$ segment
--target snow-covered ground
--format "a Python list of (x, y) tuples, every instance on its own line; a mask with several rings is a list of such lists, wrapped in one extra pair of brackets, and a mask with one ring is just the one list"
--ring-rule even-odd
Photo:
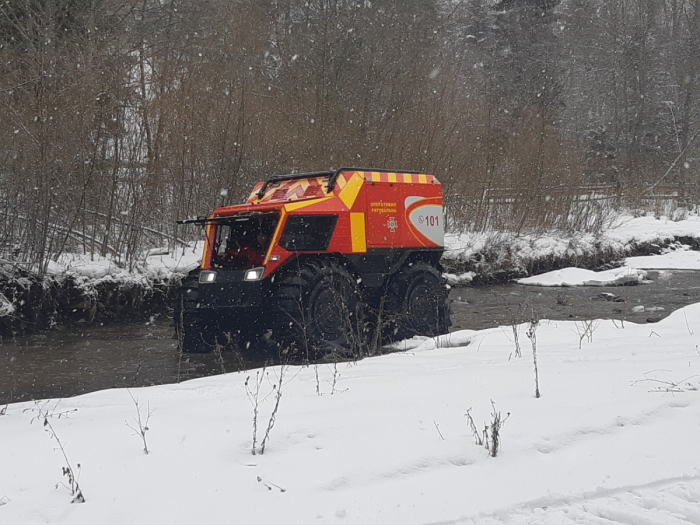
[[(258, 452), (275, 405), (280, 366), (130, 391), (142, 407), (142, 416), (151, 411), (146, 437), (150, 455), (134, 432), (136, 408), (127, 389), (112, 389), (60, 401), (11, 404), (0, 418), (0, 523), (19, 525), (45, 523), (100, 525), (224, 523), (303, 524), (316, 523), (589, 524), (700, 524), (700, 303), (677, 311), (655, 325), (637, 325), (618, 321), (572, 322), (541, 321), (533, 338), (527, 337), (528, 325), (517, 327), (523, 357), (517, 357), (512, 327), (457, 332), (437, 339), (413, 339), (402, 344), (404, 351), (349, 364), (285, 368), (275, 423), (263, 454), (252, 455), (255, 379), (259, 378)], [(493, 419), (494, 406), (504, 420), (497, 458), (476, 442), (465, 415), (469, 410), (479, 434)], [(67, 464), (50, 433), (51, 428), (62, 443), (72, 468), (77, 472), (86, 503), (73, 505), (60, 470)], [(537, 351), (540, 397), (536, 399), (532, 345)], [(37, 408), (53, 413), (45, 427)]]

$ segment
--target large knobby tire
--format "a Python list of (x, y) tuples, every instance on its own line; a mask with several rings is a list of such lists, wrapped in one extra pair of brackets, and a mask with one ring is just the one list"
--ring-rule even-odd
[(417, 335), (424, 336), (434, 336), (447, 333), (450, 325), (450, 311), (447, 286), (439, 271), (434, 267), (428, 264), (419, 262), (407, 265), (394, 275), (390, 282), (387, 318), (391, 320), (385, 330), (386, 335), (385, 339), (394, 340), (406, 339)]
[[(250, 325), (237, 328), (227, 332), (232, 336), (238, 350), (243, 356), (260, 358), (270, 357), (263, 345), (262, 340), (267, 328), (259, 326), (259, 321), (252, 320)], [(225, 335), (223, 340), (226, 340)]]
[(175, 329), (179, 350), (184, 353), (208, 353), (213, 351), (216, 336), (218, 332), (218, 324), (213, 320), (202, 319), (197, 311), (199, 307), (199, 297), (198, 284), (195, 280), (184, 283), (178, 292), (174, 310)]
[(295, 269), (288, 270), (281, 276), (279, 284), (273, 292), (271, 300), (271, 311), (273, 326), (272, 335), (283, 353), (291, 352), (303, 358), (315, 358), (333, 352), (358, 355), (363, 344), (363, 311), (360, 291), (356, 280), (345, 267), (333, 260), (308, 260), (303, 262)]

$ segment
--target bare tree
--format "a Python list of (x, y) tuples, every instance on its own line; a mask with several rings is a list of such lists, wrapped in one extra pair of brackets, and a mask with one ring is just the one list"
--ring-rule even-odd
[(214, 206), (243, 200), (254, 181), (278, 173), (357, 165), (435, 172), (445, 187), (446, 218), (452, 228), (511, 231), (517, 234), (545, 229), (597, 231), (607, 208), (589, 197), (593, 192), (617, 206), (654, 207), (670, 194), (677, 205), (694, 206), (698, 197), (700, 85), (700, 0), (467, 0), (453, 3), (431, 0), (328, 1), (308, 0), (18, 0), (0, 4), (0, 256), (29, 264), (41, 272), (65, 251), (110, 256), (132, 268), (148, 247), (181, 245), (199, 232), (178, 230), (174, 219), (207, 213)]

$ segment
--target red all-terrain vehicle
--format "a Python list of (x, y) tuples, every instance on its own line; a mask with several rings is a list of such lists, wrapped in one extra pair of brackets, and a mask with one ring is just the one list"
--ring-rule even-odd
[(206, 225), (206, 242), (200, 268), (190, 273), (179, 292), (175, 308), (176, 331), (184, 352), (205, 352), (234, 341), (242, 352), (255, 352), (257, 338), (266, 333), (280, 348), (315, 356), (334, 350), (359, 355), (369, 346), (417, 335), (434, 335), (446, 332), (449, 326), (448, 290), (440, 266), (444, 236), (441, 185), (433, 175), (410, 172), (395, 172), (356, 168), (344, 168), (332, 171), (278, 176), (257, 184), (245, 204), (217, 208), (206, 218), (179, 222)]

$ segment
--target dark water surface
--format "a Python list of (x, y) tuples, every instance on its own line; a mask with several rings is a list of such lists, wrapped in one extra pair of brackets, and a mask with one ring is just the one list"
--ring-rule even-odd
[(647, 278), (650, 282), (645, 284), (627, 286), (583, 287), (546, 287), (511, 284), (454, 289), (451, 294), (452, 302), (452, 330), (465, 329), (480, 329), (511, 324), (513, 315), (517, 322), (526, 322), (533, 313), (540, 319), (563, 320), (617, 319), (638, 323), (657, 322), (680, 308), (700, 301), (700, 271), (649, 271)]
[[(63, 328), (45, 334), (18, 338), (0, 343), (0, 408), (9, 401), (64, 397), (110, 388), (143, 386), (168, 383), (241, 369), (241, 364), (233, 353), (225, 352), (220, 360), (213, 354), (179, 356), (170, 320), (161, 316), (149, 322), (113, 325)], [(578, 320), (605, 318), (621, 319), (637, 323), (655, 322), (681, 307), (700, 301), (700, 272), (650, 272), (651, 283), (635, 286), (558, 288), (536, 287), (511, 284), (452, 289), (452, 330), (485, 328), (525, 321), (534, 313), (539, 319)]]

